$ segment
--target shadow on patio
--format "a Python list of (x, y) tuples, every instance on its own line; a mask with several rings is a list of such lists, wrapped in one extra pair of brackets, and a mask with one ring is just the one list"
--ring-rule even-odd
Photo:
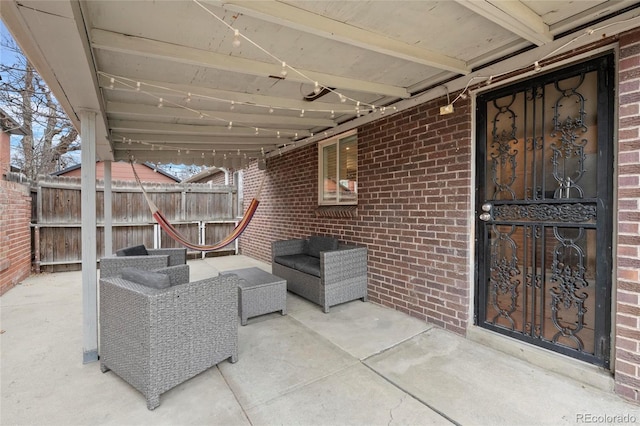
[[(289, 293), (286, 317), (276, 313), (250, 319), (247, 326), (239, 327), (239, 361), (234, 364), (225, 361), (162, 395), (160, 407), (148, 412), (143, 395), (111, 372), (102, 375), (98, 363), (82, 364), (81, 272), (34, 275), (0, 298), (2, 310), (1, 359), (1, 425), (190, 424), (243, 425), (369, 425), (384, 424), (413, 425), (436, 424), (490, 425), (570, 424), (594, 422), (633, 423), (640, 421), (640, 407), (627, 403), (614, 395), (570, 380), (405, 315), (374, 304), (356, 301), (333, 307), (328, 315), (319, 308)], [(214, 275), (221, 271), (254, 266), (270, 271), (270, 265), (242, 256), (229, 256), (190, 261), (192, 280)]]

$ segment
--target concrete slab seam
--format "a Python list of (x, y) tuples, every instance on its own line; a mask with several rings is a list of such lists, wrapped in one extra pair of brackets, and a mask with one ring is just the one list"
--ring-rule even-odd
[(395, 387), (399, 390), (410, 396), (416, 400), (448, 421), (457, 426), (463, 426), (440, 410), (436, 408), (413, 393), (403, 388), (398, 384), (377, 371), (374, 368), (363, 362), (361, 362), (365, 367), (384, 380)]

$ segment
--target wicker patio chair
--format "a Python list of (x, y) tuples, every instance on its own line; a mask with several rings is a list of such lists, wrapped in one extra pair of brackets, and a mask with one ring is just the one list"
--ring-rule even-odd
[(146, 399), (148, 409), (152, 410), (159, 406), (161, 394), (224, 360), (237, 361), (238, 347), (238, 278), (234, 275), (228, 275), (175, 285), (175, 281), (184, 280), (183, 267), (166, 268), (163, 273), (174, 274), (171, 287), (159, 290), (118, 277), (100, 278), (100, 362), (102, 372), (112, 371), (142, 393)]
[(120, 249), (116, 251), (116, 255), (125, 257), (129, 256), (150, 255), (150, 256), (157, 255), (169, 255), (169, 262), (167, 266), (173, 266), (186, 263), (186, 248), (165, 248), (153, 249), (147, 248), (143, 245), (137, 245)]
[(105, 278), (119, 275), (121, 270), (125, 268), (133, 267), (144, 270), (153, 270), (170, 266), (182, 265), (186, 264), (186, 248), (180, 248), (148, 249), (141, 245), (121, 249), (116, 252), (117, 256), (111, 256), (100, 258), (100, 277)]

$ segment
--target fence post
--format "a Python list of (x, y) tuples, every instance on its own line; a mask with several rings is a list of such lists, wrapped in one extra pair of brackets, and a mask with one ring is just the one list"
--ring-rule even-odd
[(156, 223), (152, 226), (154, 226), (154, 249), (158, 249), (161, 248), (161, 233), (160, 229), (159, 224)]
[(35, 272), (39, 274), (41, 272), (40, 263), (40, 229), (38, 224), (37, 223), (34, 227), (34, 264)]
[[(200, 235), (200, 245), (205, 245), (206, 237), (206, 223), (203, 221), (199, 221)], [(201, 258), (204, 259), (206, 253), (203, 251), (201, 251)]]

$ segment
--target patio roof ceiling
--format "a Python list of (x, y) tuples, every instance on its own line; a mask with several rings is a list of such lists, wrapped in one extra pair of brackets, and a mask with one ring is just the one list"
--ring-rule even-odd
[[(320, 138), (407, 104), (406, 100), (423, 97), (426, 90), (447, 82), (448, 90), (461, 89), (477, 71), (530, 48), (547, 47), (548, 52), (594, 23), (622, 22), (639, 15), (636, 1), (504, 1), (500, 0), (412, 1), (237, 1), (40, 1), (2, 1), (2, 19), (79, 129), (79, 112), (84, 109), (99, 111), (97, 155), (99, 159), (128, 159), (132, 154), (139, 161), (221, 165), (225, 156), (238, 162), (291, 147), (293, 142)], [(607, 30), (607, 35), (626, 29), (622, 25)], [(597, 34), (581, 40), (582, 45), (603, 35)]]

